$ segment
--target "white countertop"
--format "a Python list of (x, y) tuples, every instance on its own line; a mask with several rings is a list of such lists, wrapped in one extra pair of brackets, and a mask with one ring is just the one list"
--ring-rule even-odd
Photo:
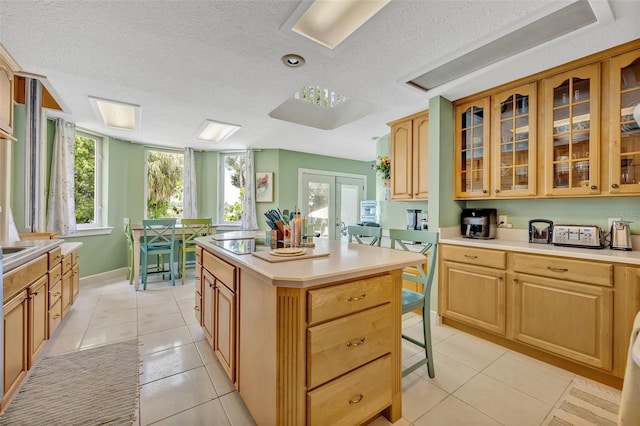
[(423, 255), (417, 253), (323, 239), (315, 239), (315, 252), (329, 252), (329, 256), (304, 259), (299, 259), (275, 263), (271, 263), (249, 254), (236, 255), (211, 243), (211, 236), (196, 238), (196, 243), (232, 264), (258, 273), (274, 286), (302, 288), (379, 273), (425, 263), (426, 259)]
[(0, 243), (0, 246), (5, 247), (27, 247), (23, 250), (14, 254), (2, 256), (2, 270), (3, 274), (8, 272), (36, 258), (42, 254), (47, 252), (63, 244), (63, 239), (48, 239), (46, 240), (30, 240), (11, 242), (4, 242)]
[[(447, 244), (501, 250), (506, 250), (532, 254), (536, 254), (592, 260), (636, 265), (640, 266), (640, 250), (627, 251), (613, 250), (606, 248), (602, 249), (556, 246), (552, 244), (537, 244), (528, 242), (528, 230), (500, 230), (496, 239), (484, 240), (464, 238), (460, 236), (460, 229), (456, 227), (457, 233), (449, 227), (441, 230), (440, 244)], [(640, 247), (635, 238), (633, 247)]]

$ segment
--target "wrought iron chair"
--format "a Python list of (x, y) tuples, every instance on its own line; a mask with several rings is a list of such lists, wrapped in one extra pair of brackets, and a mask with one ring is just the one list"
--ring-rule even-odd
[[(175, 227), (176, 223), (176, 219), (156, 219), (154, 220), (143, 220), (143, 240), (140, 245), (141, 255), (141, 276), (144, 290), (146, 290), (147, 278), (148, 274), (163, 273), (161, 274), (169, 273), (172, 286), (175, 286), (174, 259)], [(164, 255), (169, 255), (169, 264), (165, 270), (164, 260), (155, 270), (149, 270), (148, 263), (148, 255)]]
[[(416, 230), (390, 229), (391, 248), (395, 248), (397, 243), (405, 251), (416, 251), (423, 254), (427, 257), (426, 269), (420, 265), (416, 265), (418, 276), (407, 273), (402, 274), (403, 279), (421, 284), (423, 289), (421, 293), (402, 288), (402, 315), (417, 309), (422, 309), (423, 327), (423, 342), (406, 335), (402, 333), (402, 338), (424, 349), (426, 358), (421, 359), (412, 365), (403, 369), (402, 376), (404, 377), (417, 369), (421, 366), (426, 364), (429, 377), (435, 377), (431, 337), (430, 316), (430, 300), (431, 288), (436, 267), (439, 236), (438, 232), (431, 232)], [(420, 244), (420, 250), (412, 250), (407, 246), (413, 244)]]
[(184, 285), (186, 270), (195, 271), (195, 258), (192, 262), (187, 260), (187, 253), (196, 253), (196, 247), (195, 238), (208, 235), (210, 234), (212, 218), (195, 218), (193, 219), (182, 219), (181, 223), (182, 225), (181, 234), (182, 238), (180, 242), (180, 273), (182, 281), (182, 285)]
[[(348, 242), (353, 242), (353, 238), (358, 244), (367, 244), (372, 246), (376, 246), (380, 247), (381, 243), (382, 235), (382, 228), (378, 227), (364, 226), (356, 225), (352, 225), (347, 227), (348, 237)], [(371, 241), (368, 242), (361, 239), (363, 237), (372, 237)]]

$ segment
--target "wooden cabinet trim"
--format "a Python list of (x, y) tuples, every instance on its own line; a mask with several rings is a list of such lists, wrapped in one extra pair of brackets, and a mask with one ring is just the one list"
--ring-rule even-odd
[(3, 284), (4, 288), (3, 301), (6, 301), (26, 288), (34, 281), (48, 272), (48, 258), (47, 254), (44, 254), (39, 257), (3, 275)]

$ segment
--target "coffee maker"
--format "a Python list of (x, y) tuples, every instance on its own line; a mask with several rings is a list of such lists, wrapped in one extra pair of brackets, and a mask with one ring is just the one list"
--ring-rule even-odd
[(477, 208), (479, 209), (463, 209), (461, 216), (461, 229), (462, 237), (478, 239), (492, 239), (496, 237), (497, 219), (497, 209)]
[(418, 230), (422, 229), (421, 226), (419, 219), (418, 220), (419, 214), (423, 211), (420, 209), (408, 209), (406, 210), (407, 214), (407, 229), (410, 230)]

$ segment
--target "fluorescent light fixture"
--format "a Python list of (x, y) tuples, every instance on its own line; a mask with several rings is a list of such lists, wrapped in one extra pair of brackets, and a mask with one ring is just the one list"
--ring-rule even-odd
[(313, 2), (292, 28), (293, 31), (330, 49), (337, 46), (385, 6), (391, 0), (314, 0)]
[(139, 129), (140, 125), (140, 106), (132, 104), (89, 96), (89, 100), (95, 112), (103, 121), (106, 127), (118, 129), (131, 130)]
[(198, 128), (198, 140), (214, 142), (221, 142), (229, 137), (242, 127), (239, 125), (231, 124), (208, 119)]

